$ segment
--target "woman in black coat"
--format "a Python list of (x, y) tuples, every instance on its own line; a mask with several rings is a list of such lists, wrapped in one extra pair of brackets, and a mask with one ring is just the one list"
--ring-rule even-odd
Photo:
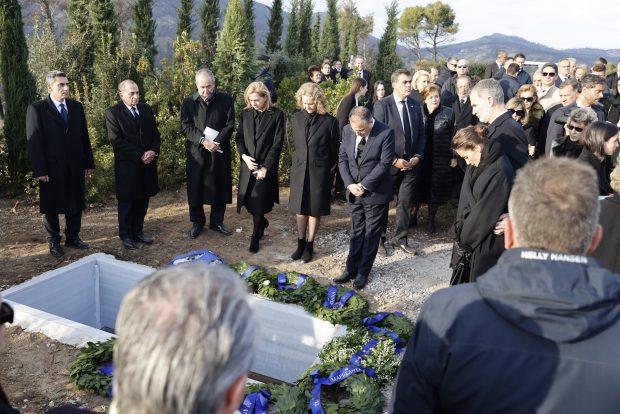
[(582, 141), (583, 147), (578, 159), (592, 166), (597, 173), (599, 185), (599, 195), (606, 196), (612, 194), (613, 191), (610, 185), (609, 174), (612, 168), (610, 164), (610, 159), (606, 156), (611, 156), (618, 147), (618, 127), (609, 122), (601, 121), (595, 121), (588, 126), (584, 132)]
[[(452, 147), (465, 161), (468, 165), (465, 175), (469, 186), (462, 186), (456, 220), (454, 226), (456, 237), (456, 250), (460, 252), (466, 251), (471, 253), (471, 260), (470, 283), (496, 264), (499, 257), (504, 250), (504, 239), (503, 234), (496, 234), (495, 229), (496, 224), (501, 215), (507, 212), (508, 199), (514, 179), (514, 170), (509, 160), (503, 152), (501, 145), (497, 140), (488, 141), (486, 127), (482, 125), (468, 126), (458, 131), (453, 140)], [(452, 265), (458, 261), (453, 258)]]
[(386, 86), (385, 82), (381, 80), (377, 80), (374, 84), (373, 89), (373, 93), (371, 99), (364, 105), (369, 109), (372, 114), (373, 111), (374, 103), (379, 100), (383, 99), (386, 95), (387, 89), (386, 91)]
[(535, 86), (529, 84), (525, 85), (522, 85), (517, 92), (516, 97), (521, 99), (524, 111), (524, 115), (520, 121), (522, 124), (528, 140), (528, 153), (530, 157), (537, 158), (539, 154), (536, 153), (536, 149), (541, 147), (543, 145), (540, 141), (541, 133), (541, 126), (542, 120), (545, 115), (545, 111), (541, 104), (538, 101), (537, 91)]
[(292, 138), (295, 150), (292, 161), (290, 183), (289, 210), (296, 214), (298, 237), (297, 248), (291, 257), (295, 260), (302, 259), (305, 263), (313, 258), (313, 243), (317, 233), (321, 216), (330, 214), (330, 192), (332, 171), (337, 160), (340, 136), (340, 132), (337, 119), (327, 113), (327, 99), (318, 85), (311, 83), (305, 83), (300, 87), (295, 96), (297, 105), (300, 110), (293, 115), (292, 123), (293, 134)]
[(352, 108), (359, 105), (359, 98), (365, 95), (368, 89), (368, 85), (365, 79), (361, 78), (354, 78), (349, 93), (339, 101), (336, 111), (336, 117), (338, 121), (340, 130), (341, 132), (343, 127), (349, 124), (349, 114)]
[(606, 120), (616, 125), (618, 125), (620, 121), (620, 83), (619, 81), (616, 90), (612, 91), (612, 96), (605, 100), (605, 108)]
[(434, 84), (428, 86), (422, 91), (424, 122), (426, 139), (424, 153), (418, 174), (415, 194), (413, 222), (417, 224), (417, 215), (421, 202), (428, 203), (429, 219), (427, 231), (430, 235), (435, 232), (435, 216), (440, 205), (450, 200), (452, 191), (452, 168), (456, 167), (456, 162), (451, 145), (451, 141), (454, 134), (455, 122), (454, 111), (450, 108), (440, 105), (440, 88)]
[(285, 128), (285, 118), (282, 111), (272, 106), (269, 91), (263, 82), (253, 82), (246, 89), (244, 95), (246, 107), (241, 114), (236, 136), (236, 145), (241, 158), (238, 191), (237, 212), (244, 206), (253, 216), (253, 231), (249, 251), (255, 254), (259, 248), (259, 242), (269, 224), (264, 215), (272, 210), (274, 203), (279, 203), (278, 169), (280, 156), (284, 140)]
[(602, 265), (615, 273), (620, 274), (620, 220), (617, 219), (620, 217), (620, 167), (616, 167), (612, 172), (610, 178), (610, 184), (614, 192), (612, 196), (605, 199), (600, 202), (601, 211), (599, 217), (599, 223), (603, 229), (603, 233), (601, 241), (596, 249), (592, 254), (593, 257), (599, 260)]

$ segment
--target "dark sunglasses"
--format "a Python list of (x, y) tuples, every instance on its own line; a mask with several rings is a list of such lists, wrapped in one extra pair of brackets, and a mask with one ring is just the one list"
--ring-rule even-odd
[(551, 77), (556, 75), (556, 73), (554, 72), (542, 72), (542, 75), (545, 76)]
[(533, 97), (521, 97), (522, 100), (528, 102), (533, 102), (535, 98)]
[(515, 114), (520, 117), (523, 117), (525, 115), (525, 111), (524, 110), (520, 110), (508, 109), (508, 110), (511, 114)]
[(460, 65), (458, 66), (456, 67), (458, 68), (468, 68), (468, 65)]
[(567, 124), (566, 127), (567, 131), (568, 130), (579, 132), (581, 132), (585, 129), (583, 128), (582, 128)]
[(8, 303), (4, 302), (0, 305), (0, 325), (4, 323), (13, 323), (14, 317), (14, 313), (13, 309)]

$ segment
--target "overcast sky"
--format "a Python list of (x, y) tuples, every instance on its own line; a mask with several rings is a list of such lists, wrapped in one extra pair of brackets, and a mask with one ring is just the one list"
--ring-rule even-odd
[[(449, 0), (444, 2), (450, 4), (456, 14), (456, 19), (460, 26), (455, 42), (472, 40), (494, 33), (514, 35), (558, 49), (586, 47), (609, 49), (620, 49), (620, 0), (601, 0), (581, 2), (560, 2), (553, 0), (521, 0), (516, 2), (480, 0)], [(386, 15), (385, 6), (391, 0), (357, 0), (356, 4), (361, 15), (373, 14), (374, 18), (374, 35), (380, 37), (385, 28)], [(429, 4), (431, 0), (421, 1), (399, 0), (399, 8)], [(326, 11), (326, 0), (314, 0), (315, 11)], [(272, 0), (255, 0), (271, 6)], [(283, 0), (285, 10), (290, 10), (288, 0)], [(566, 5), (563, 11), (558, 10), (561, 3)]]

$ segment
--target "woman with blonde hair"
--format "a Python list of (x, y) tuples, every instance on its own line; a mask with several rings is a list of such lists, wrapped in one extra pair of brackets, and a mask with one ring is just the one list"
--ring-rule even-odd
[(520, 98), (523, 102), (523, 106), (525, 111), (525, 115), (522, 121), (522, 124), (528, 140), (528, 148), (530, 157), (535, 157), (537, 154), (536, 149), (544, 149), (545, 143), (540, 141), (541, 135), (546, 135), (541, 133), (540, 127), (541, 129), (542, 120), (545, 114), (545, 110), (538, 101), (538, 97), (536, 87), (530, 84), (520, 86), (517, 92), (516, 97)]
[(337, 120), (327, 112), (327, 99), (320, 87), (312, 83), (305, 83), (300, 87), (295, 96), (297, 106), (299, 110), (293, 115), (292, 124), (292, 138), (294, 149), (290, 177), (289, 210), (296, 214), (296, 219), (298, 234), (297, 248), (291, 256), (293, 260), (301, 259), (305, 262), (312, 260), (314, 252), (313, 245), (318, 229), (321, 216), (330, 214), (331, 193), (330, 195), (332, 171), (337, 161), (340, 137), (340, 132)]
[(414, 73), (412, 78), (411, 85), (411, 90), (410, 97), (416, 100), (423, 105), (424, 99), (422, 95), (422, 91), (430, 84), (430, 73), (424, 70), (419, 70)]
[(285, 119), (284, 114), (280, 109), (273, 107), (269, 91), (263, 82), (251, 82), (244, 92), (244, 100), (246, 105), (240, 116), (236, 136), (236, 145), (241, 158), (238, 189), (237, 211), (239, 214), (243, 205), (253, 215), (253, 230), (249, 250), (252, 254), (259, 250), (259, 241), (263, 237), (265, 228), (270, 224), (264, 216), (272, 210), (274, 203), (279, 203), (278, 169), (280, 156), (284, 141), (285, 127)]

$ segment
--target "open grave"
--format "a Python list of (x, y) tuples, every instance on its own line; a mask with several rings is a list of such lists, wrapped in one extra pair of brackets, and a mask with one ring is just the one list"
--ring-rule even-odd
[[(110, 255), (98, 253), (83, 258), (66, 266), (50, 271), (2, 292), (3, 299), (11, 303), (15, 310), (15, 324), (28, 331), (40, 332), (53, 339), (66, 344), (80, 347), (89, 342), (100, 342), (114, 337), (114, 327), (120, 305), (125, 294), (140, 280), (154, 271), (151, 267), (118, 260)], [(260, 323), (256, 354), (253, 364), (251, 377), (260, 381), (270, 381), (292, 383), (316, 361), (318, 353), (329, 340), (346, 332), (346, 328), (315, 318), (300, 307), (273, 302), (253, 295), (251, 299)]]

